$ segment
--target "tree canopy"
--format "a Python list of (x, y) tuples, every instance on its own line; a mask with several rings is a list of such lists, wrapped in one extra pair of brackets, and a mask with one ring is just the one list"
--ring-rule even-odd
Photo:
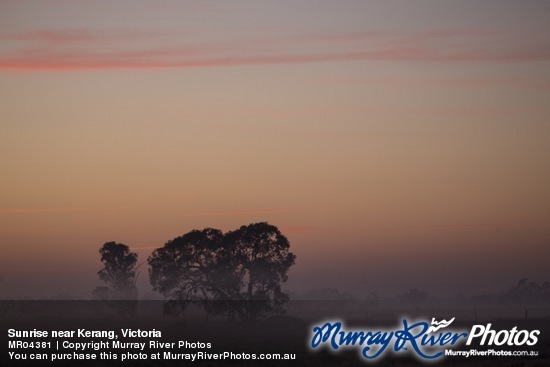
[(288, 296), (281, 290), (281, 283), (286, 282), (288, 271), (295, 261), (295, 255), (290, 252), (290, 245), (287, 239), (275, 226), (263, 222), (248, 225), (224, 234), (218, 229), (208, 228), (201, 230), (194, 230), (167, 242), (163, 247), (156, 249), (148, 259), (150, 267), (150, 280), (154, 290), (160, 292), (171, 301), (170, 305), (177, 305), (182, 311), (189, 302), (199, 302), (209, 314), (223, 314), (230, 318), (253, 321), (262, 315), (282, 311), (281, 306), (288, 300)]
[(138, 296), (135, 284), (137, 275), (137, 254), (130, 251), (128, 246), (120, 243), (112, 242), (107, 242), (101, 247), (99, 251), (104, 268), (98, 272), (99, 277), (110, 289), (116, 299), (134, 299)]

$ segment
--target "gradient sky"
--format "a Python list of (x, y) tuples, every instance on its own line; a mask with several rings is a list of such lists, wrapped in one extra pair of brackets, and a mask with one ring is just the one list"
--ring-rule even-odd
[[(188, 1), (1, 1), (0, 11), (0, 297), (49, 296), (64, 293), (87, 297), (98, 283), (99, 247), (106, 241), (123, 242), (137, 251), (144, 261), (154, 247), (190, 230), (211, 227), (230, 230), (249, 223), (268, 220), (288, 236), (297, 260), (286, 289), (301, 291), (311, 288), (335, 287), (361, 294), (371, 290), (389, 293), (418, 287), (429, 292), (470, 293), (500, 290), (525, 277), (539, 281), (550, 280), (550, 3), (546, 1)], [(142, 294), (148, 290), (145, 268), (140, 281)]]

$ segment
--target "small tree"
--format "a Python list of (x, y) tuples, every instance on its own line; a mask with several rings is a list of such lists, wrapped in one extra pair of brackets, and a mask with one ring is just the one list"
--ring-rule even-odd
[(123, 244), (112, 242), (107, 242), (100, 248), (101, 260), (104, 266), (98, 273), (100, 279), (111, 289), (114, 299), (123, 300), (132, 300), (137, 299), (136, 278), (137, 280), (137, 254), (130, 251), (129, 247)]

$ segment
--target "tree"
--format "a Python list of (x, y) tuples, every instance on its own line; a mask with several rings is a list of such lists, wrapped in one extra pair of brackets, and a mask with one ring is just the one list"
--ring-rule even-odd
[(137, 254), (130, 251), (129, 247), (123, 244), (112, 242), (107, 242), (100, 248), (101, 260), (104, 266), (98, 273), (100, 279), (109, 286), (114, 299), (123, 300), (132, 300), (137, 298), (137, 290), (135, 285), (137, 277)]
[(288, 277), (287, 273), (291, 266), (294, 265), (296, 256), (289, 251), (290, 245), (287, 238), (281, 234), (278, 228), (265, 222), (241, 226), (238, 230), (225, 234), (225, 244), (230, 256), (235, 261), (234, 268), (235, 281), (239, 287), (238, 296), (247, 301), (240, 309), (245, 313), (240, 317), (254, 321), (260, 315), (270, 312), (282, 312), (282, 305), (288, 301), (288, 295), (281, 290), (281, 284), (287, 281)]
[(183, 311), (191, 301), (198, 301), (207, 299), (213, 294), (222, 293), (213, 289), (220, 286), (223, 281), (215, 276), (221, 266), (218, 266), (223, 250), (223, 235), (220, 230), (207, 228), (201, 231), (195, 230), (167, 242), (164, 247), (156, 249), (148, 259), (150, 280), (154, 290), (159, 292), (169, 299), (165, 309), (174, 312)]
[(169, 241), (161, 248), (155, 250), (148, 260), (150, 267), (150, 278), (153, 289), (165, 295), (169, 300), (167, 306), (172, 310), (182, 311), (191, 302), (200, 303), (209, 315), (222, 314), (231, 319), (236, 317), (244, 321), (255, 321), (259, 316), (269, 313), (282, 312), (282, 305), (288, 300), (288, 296), (281, 290), (281, 283), (286, 282), (288, 269), (295, 263), (295, 255), (289, 251), (289, 242), (276, 227), (267, 223), (255, 223), (224, 234), (220, 230), (209, 228), (200, 231), (195, 230)]

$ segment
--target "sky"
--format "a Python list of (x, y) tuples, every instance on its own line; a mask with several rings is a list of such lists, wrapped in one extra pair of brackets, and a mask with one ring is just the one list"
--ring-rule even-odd
[[(374, 290), (387, 295), (413, 288), (444, 294), (496, 292), (523, 279), (549, 281), (550, 226), (550, 4), (546, 1), (243, 1), (0, 1), (0, 298), (70, 296), (87, 298), (99, 283), (99, 247), (110, 240), (127, 244), (145, 261), (153, 249), (190, 230), (211, 227), (227, 231), (249, 223), (268, 221), (288, 237), (297, 259), (285, 288), (297, 292), (329, 286), (361, 295)], [(149, 292), (146, 264), (140, 274), (140, 293)]]

